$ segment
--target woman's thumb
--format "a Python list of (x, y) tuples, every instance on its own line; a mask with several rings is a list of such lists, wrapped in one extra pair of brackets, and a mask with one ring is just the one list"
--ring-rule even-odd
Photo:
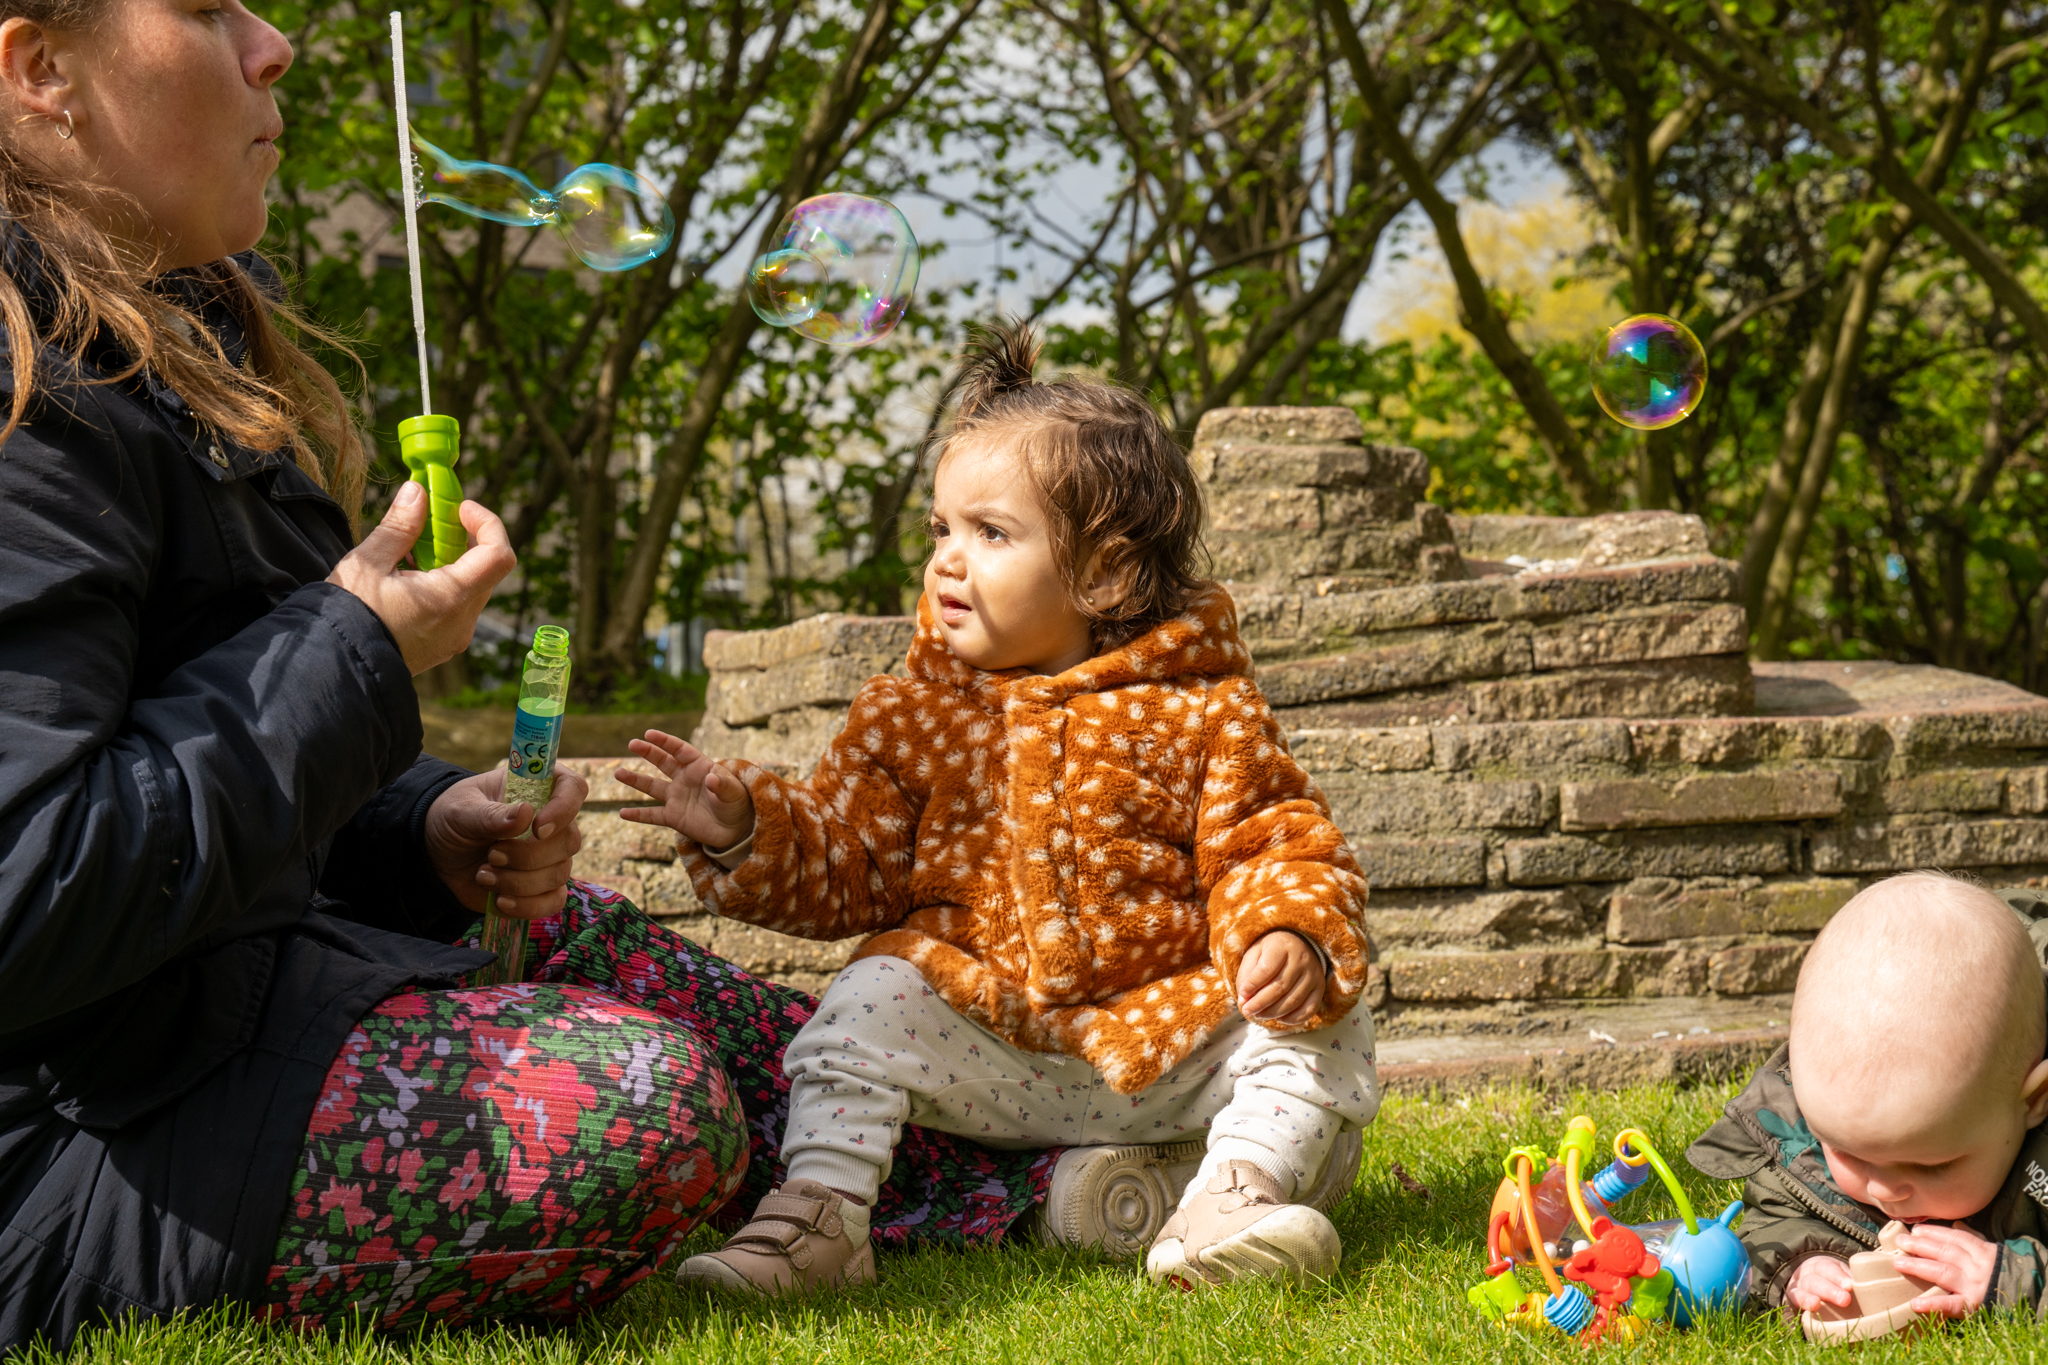
[(425, 527), (428, 515), (428, 501), (420, 485), (409, 480), (401, 486), (382, 520), (359, 544), (356, 552), (386, 571), (396, 568), (411, 550)]

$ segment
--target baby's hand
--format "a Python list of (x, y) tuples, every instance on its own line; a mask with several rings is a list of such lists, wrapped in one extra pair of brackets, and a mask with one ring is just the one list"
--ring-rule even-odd
[(1794, 1309), (1803, 1312), (1816, 1310), (1825, 1305), (1846, 1309), (1853, 1303), (1852, 1278), (1847, 1261), (1831, 1255), (1818, 1255), (1799, 1262), (1787, 1286), (1786, 1298)]
[(2000, 1248), (1966, 1226), (1915, 1225), (1899, 1242), (1898, 1269), (1903, 1273), (1938, 1286), (1916, 1297), (1910, 1304), (1917, 1312), (1960, 1318), (1982, 1307), (1996, 1270)]
[(1325, 986), (1325, 972), (1318, 954), (1302, 937), (1288, 930), (1270, 931), (1257, 940), (1241, 960), (1237, 986), (1239, 1008), (1247, 1019), (1263, 1024), (1300, 1024), (1313, 1016), (1322, 1000)]
[(754, 809), (746, 786), (720, 764), (682, 740), (657, 730), (648, 730), (645, 739), (628, 742), (633, 754), (654, 764), (666, 779), (622, 767), (615, 772), (620, 782), (662, 803), (658, 806), (622, 809), (621, 816), (631, 822), (661, 825), (712, 850), (724, 850), (748, 837), (754, 826)]

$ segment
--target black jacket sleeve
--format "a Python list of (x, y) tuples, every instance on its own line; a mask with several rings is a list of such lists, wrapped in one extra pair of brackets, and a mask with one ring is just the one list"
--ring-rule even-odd
[(167, 527), (158, 524), (158, 453), (133, 448), (90, 391), (73, 388), (81, 413), (49, 409), (0, 447), (0, 1021), (2, 1037), (109, 995), (190, 948), (292, 921), (305, 907), (258, 900), (281, 871), (304, 862), (382, 786), (404, 775), (418, 753), (421, 733), (414, 688), (394, 640), (361, 600), (324, 582), (304, 585), (245, 628), (176, 669), (144, 695), (131, 695), (142, 615)]
[(428, 809), (441, 793), (470, 774), (467, 769), (423, 754), (404, 775), (375, 794), (336, 835), (318, 883), (321, 893), (343, 904), (327, 913), (400, 934), (446, 943), (457, 940), (477, 918), (442, 883), (426, 858), (424, 832)]

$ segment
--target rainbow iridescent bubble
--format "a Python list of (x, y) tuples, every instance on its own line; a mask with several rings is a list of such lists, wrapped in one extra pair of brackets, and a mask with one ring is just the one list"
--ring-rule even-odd
[(919, 275), (920, 249), (906, 219), (891, 203), (866, 196), (840, 193), (816, 196), (800, 202), (780, 223), (772, 248), (754, 261), (747, 276), (749, 302), (765, 322), (832, 346), (852, 347), (870, 345), (888, 334), (903, 316)]
[(458, 159), (413, 134), (412, 141), (422, 170), (417, 202), (442, 204), (483, 219), (515, 226), (557, 228), (578, 258), (595, 270), (613, 272), (633, 268), (661, 254), (674, 238), (675, 224), (671, 209), (653, 185), (634, 172), (603, 163), (590, 163), (574, 168), (550, 191), (542, 191), (521, 172), (495, 163)]
[(1709, 370), (1702, 344), (1682, 322), (1661, 314), (1639, 314), (1615, 324), (1595, 347), (1590, 360), (1593, 392), (1602, 409), (1617, 422), (1636, 430), (1655, 430), (1673, 426), (1691, 414), (1704, 395)]

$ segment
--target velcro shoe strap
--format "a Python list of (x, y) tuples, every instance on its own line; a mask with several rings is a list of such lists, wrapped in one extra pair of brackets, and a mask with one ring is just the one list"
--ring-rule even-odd
[(821, 1199), (790, 1195), (778, 1189), (767, 1195), (756, 1208), (753, 1223), (774, 1222), (795, 1225), (802, 1230), (815, 1230), (831, 1237), (839, 1236), (844, 1225), (840, 1213)]

